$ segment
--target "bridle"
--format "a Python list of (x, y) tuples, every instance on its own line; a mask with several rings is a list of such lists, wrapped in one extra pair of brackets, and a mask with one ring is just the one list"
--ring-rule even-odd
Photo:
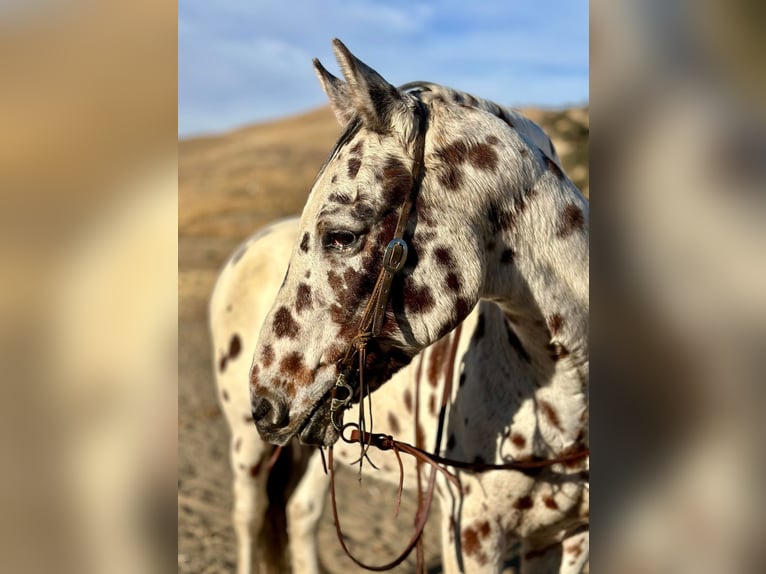
[[(345, 442), (362, 444), (361, 462), (366, 456), (367, 450), (373, 446), (381, 450), (393, 450), (398, 461), (400, 476), (396, 507), (397, 514), (403, 486), (403, 468), (400, 453), (404, 452), (416, 458), (418, 486), (418, 508), (415, 519), (415, 531), (401, 554), (389, 563), (378, 566), (371, 566), (362, 562), (351, 554), (344, 541), (338, 515), (335, 494), (333, 447), (328, 447), (328, 458), (325, 471), (329, 465), (332, 508), (338, 539), (342, 548), (352, 561), (363, 568), (374, 571), (390, 570), (405, 560), (416, 544), (418, 548), (418, 572), (425, 571), (424, 555), (421, 536), (427, 520), (433, 495), (436, 473), (440, 472), (459, 489), (458, 477), (447, 470), (447, 466), (475, 472), (494, 470), (514, 470), (527, 473), (557, 464), (573, 462), (589, 456), (588, 448), (554, 458), (539, 460), (515, 461), (503, 464), (468, 463), (439, 456), (447, 407), (451, 393), (452, 374), (462, 325), (458, 325), (453, 332), (448, 361), (445, 366), (445, 383), (442, 397), (434, 454), (429, 454), (417, 440), (414, 446), (384, 434), (374, 434), (367, 431), (364, 416), (364, 399), (371, 396), (364, 379), (367, 343), (381, 334), (394, 277), (403, 269), (408, 256), (408, 246), (404, 238), (404, 232), (424, 177), (425, 138), (428, 118), (425, 105), (417, 99), (418, 130), (415, 143), (412, 172), (413, 186), (401, 208), (394, 234), (383, 254), (382, 267), (362, 315), (356, 335), (352, 339), (344, 356), (338, 363), (339, 374), (331, 391), (330, 416), (331, 423)], [(359, 423), (338, 424), (336, 418), (337, 413), (350, 408), (355, 391), (350, 382), (356, 367), (359, 387), (360, 417)], [(421, 487), (421, 464), (429, 464), (431, 468), (425, 495)], [(419, 409), (415, 407), (415, 428), (418, 428)], [(351, 427), (349, 437), (344, 436), (344, 431)]]
[[(341, 433), (342, 429), (335, 418), (337, 412), (349, 408), (355, 391), (349, 383), (349, 378), (355, 366), (354, 359), (358, 356), (358, 371), (360, 387), (360, 400), (364, 399), (364, 381), (363, 377), (366, 354), (366, 346), (369, 341), (379, 336), (385, 320), (385, 316), (394, 277), (404, 267), (408, 254), (408, 246), (403, 236), (424, 176), (425, 139), (427, 116), (424, 105), (418, 99), (418, 131), (416, 137), (412, 172), (413, 186), (401, 208), (394, 234), (383, 254), (382, 267), (362, 315), (358, 329), (338, 367), (339, 373), (331, 393), (330, 415), (333, 426)], [(344, 397), (338, 398), (339, 391), (347, 393)]]

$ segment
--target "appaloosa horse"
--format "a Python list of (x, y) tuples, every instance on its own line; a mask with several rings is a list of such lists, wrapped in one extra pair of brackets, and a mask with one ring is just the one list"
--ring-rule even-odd
[[(508, 343), (506, 370), (501, 373), (485, 373), (480, 365), (464, 361), (461, 381), (452, 397), (442, 451), (452, 459), (496, 463), (534, 458), (551, 459), (587, 446), (588, 204), (552, 157), (552, 148), (540, 147), (527, 126), (520, 126), (503, 110), (466, 95), (457, 102), (436, 94), (424, 83), (407, 92), (394, 88), (335, 41), (334, 46), (346, 80), (345, 84), (315, 64), (336, 115), (347, 128), (316, 180), (301, 220), (301, 233), (277, 299), (263, 326), (250, 373), (253, 416), (262, 438), (281, 445), (297, 434), (306, 443), (330, 445), (339, 438), (330, 407), (334, 387), (343, 373), (359, 397), (358, 376), (344, 359), (363, 330), (367, 350), (362, 370), (370, 388), (377, 388), (418, 353), (458, 325), (482, 298), (497, 301)], [(534, 476), (513, 471), (463, 472), (461, 493), (447, 482), (441, 483), (446, 571), (495, 572), (500, 568), (503, 547), (516, 538), (523, 541), (523, 572), (580, 572), (587, 561), (587, 460), (543, 469)], [(406, 257), (401, 274), (386, 279), (380, 272), (385, 244), (394, 236), (406, 242), (409, 250), (395, 249), (393, 259)], [(370, 325), (361, 319), (371, 300), (376, 311)], [(381, 283), (391, 293), (388, 301), (379, 297)]]

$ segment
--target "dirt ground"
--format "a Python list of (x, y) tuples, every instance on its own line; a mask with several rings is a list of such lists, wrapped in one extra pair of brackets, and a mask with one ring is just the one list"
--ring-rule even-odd
[[(305, 115), (264, 125), (248, 127), (224, 135), (180, 141), (179, 146), (179, 386), (178, 572), (200, 574), (235, 572), (236, 546), (231, 520), (232, 496), (228, 452), (229, 436), (225, 419), (218, 405), (215, 390), (206, 317), (207, 302), (220, 267), (240, 241), (268, 222), (300, 212), (316, 171), (333, 144), (339, 130), (328, 108)], [(338, 473), (339, 509), (350, 546), (360, 558), (378, 564), (398, 554), (411, 532), (416, 501), (405, 494), (398, 521), (393, 518), (395, 487), (366, 477), (360, 488), (355, 472), (343, 468)], [(530, 117), (541, 123), (552, 136), (568, 175), (588, 194), (587, 163), (588, 109), (574, 109), (563, 112), (527, 112)], [(326, 503), (319, 534), (320, 561), (327, 573), (363, 572), (345, 557), (337, 542), (330, 509)], [(433, 510), (426, 532), (426, 550), (430, 573), (439, 572), (438, 508)], [(414, 572), (414, 555), (394, 572)]]

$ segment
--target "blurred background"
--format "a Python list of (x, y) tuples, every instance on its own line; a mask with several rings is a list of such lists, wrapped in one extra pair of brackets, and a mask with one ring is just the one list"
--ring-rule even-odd
[[(330, 2), (320, 9), (309, 3), (229, 2), (68, 2), (3, 3), (0, 12), (0, 346), (3, 368), (0, 569), (5, 572), (229, 572), (234, 555), (228, 517), (227, 436), (212, 386), (204, 321), (204, 304), (219, 265), (239, 240), (273, 218), (299, 211), (314, 174), (338, 133), (311, 72), (310, 58), (317, 55), (333, 70), (328, 41), (335, 35), (394, 83), (426, 78), (524, 108), (553, 135), (571, 177), (592, 196), (594, 390), (592, 394), (594, 566), (603, 572), (761, 572), (764, 561), (763, 426), (766, 293), (763, 261), (766, 184), (764, 4), (742, 0), (655, 1), (594, 0), (588, 8), (580, 2), (465, 4)], [(591, 103), (596, 127), (587, 168)]]

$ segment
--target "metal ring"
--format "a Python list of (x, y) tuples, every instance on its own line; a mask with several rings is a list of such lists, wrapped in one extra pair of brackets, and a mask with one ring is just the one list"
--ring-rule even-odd
[[(407, 243), (402, 238), (394, 238), (388, 244), (384, 253), (383, 260), (383, 265), (386, 270), (392, 273), (396, 273), (402, 269), (407, 259), (408, 249)], [(400, 247), (401, 253), (398, 259), (394, 260), (396, 247)]]

